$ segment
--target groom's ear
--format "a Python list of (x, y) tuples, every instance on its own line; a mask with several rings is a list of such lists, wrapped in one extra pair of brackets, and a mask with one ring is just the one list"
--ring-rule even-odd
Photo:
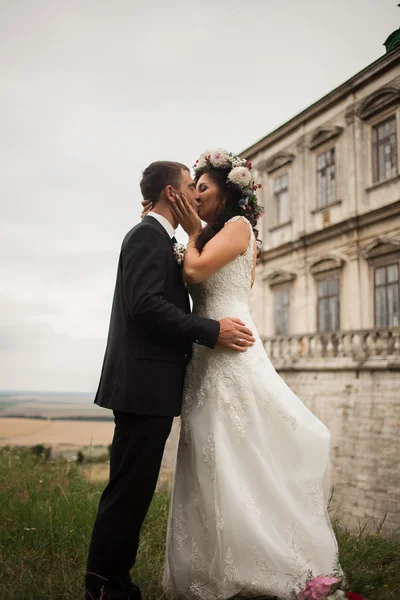
[(174, 203), (176, 200), (177, 192), (175, 188), (171, 185), (169, 185), (164, 188), (164, 192), (167, 200), (172, 203)]

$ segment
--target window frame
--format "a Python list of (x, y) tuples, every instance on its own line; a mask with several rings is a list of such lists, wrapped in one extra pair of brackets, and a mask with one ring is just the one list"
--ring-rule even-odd
[[(378, 118), (373, 120), (370, 125), (370, 140), (371, 162), (372, 185), (383, 183), (399, 175), (399, 151), (398, 120), (396, 111), (392, 111), (391, 114), (382, 115)], [(377, 141), (374, 141), (374, 136), (377, 128), (394, 119), (394, 128), (395, 142), (394, 147), (396, 172), (388, 177), (379, 178), (379, 157), (377, 147), (382, 144)]]
[[(331, 269), (314, 275), (316, 290), (316, 332), (321, 335), (329, 334), (334, 333), (340, 331), (341, 323), (341, 303), (342, 281), (342, 272), (340, 268), (336, 269)], [(319, 309), (320, 303), (320, 298), (318, 292), (318, 287), (320, 282), (326, 280), (332, 280), (334, 279), (338, 281), (338, 329), (330, 329), (326, 331), (320, 329)], [(336, 297), (334, 296), (327, 296), (330, 297)]]
[[(329, 206), (333, 203), (337, 201), (338, 197), (338, 187), (337, 176), (338, 172), (337, 149), (337, 143), (333, 144), (329, 144), (328, 146), (319, 148), (315, 155), (315, 174), (316, 188), (315, 192), (316, 198), (316, 209), (322, 209)], [(335, 187), (334, 191), (333, 198), (329, 199), (325, 202), (319, 203), (319, 178), (318, 161), (319, 157), (332, 151), (333, 149), (334, 163), (334, 175)], [(325, 171), (327, 168), (325, 165)]]
[[(283, 284), (277, 285), (272, 287), (273, 299), (273, 326), (274, 336), (281, 336), (286, 337), (290, 335), (291, 323), (291, 302), (292, 304), (291, 292), (292, 288), (291, 284)], [(287, 333), (283, 332), (277, 332), (276, 325), (276, 298), (278, 293), (281, 294), (286, 292), (288, 293), (287, 314), (287, 322), (288, 326), (287, 329)]]
[[(288, 170), (284, 170), (286, 171), (281, 172), (273, 178), (273, 193), (275, 208), (275, 220), (276, 226), (284, 225), (291, 222), (292, 216), (292, 211), (290, 191), (290, 174)], [(288, 198), (288, 203), (289, 211), (288, 218), (285, 220), (279, 221), (279, 209), (280, 195), (282, 191), (286, 191)], [(287, 178), (287, 187), (284, 189), (279, 191), (279, 193), (276, 192), (275, 188), (277, 181), (285, 177)]]
[[(377, 308), (375, 291), (377, 286), (375, 284), (375, 273), (376, 269), (390, 266), (396, 264), (398, 269), (398, 278), (399, 298), (400, 300), (400, 257), (398, 253), (394, 253), (391, 255), (387, 255), (377, 258), (370, 260), (371, 278), (371, 283), (373, 299), (373, 311), (372, 320), (374, 329), (389, 329), (395, 327), (399, 327), (400, 323), (400, 309), (399, 312), (399, 325), (386, 325), (382, 327), (376, 325)], [(386, 298), (386, 308), (387, 310), (387, 296)], [(386, 318), (388, 315), (388, 311), (386, 310)], [(377, 287), (383, 287), (382, 285)], [(386, 282), (385, 288), (387, 284)]]

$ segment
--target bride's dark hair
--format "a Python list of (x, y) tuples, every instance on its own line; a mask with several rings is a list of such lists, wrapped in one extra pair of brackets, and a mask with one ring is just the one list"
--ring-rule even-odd
[(217, 214), (213, 222), (207, 224), (197, 237), (196, 242), (196, 248), (200, 253), (207, 242), (217, 234), (224, 226), (226, 222), (235, 216), (239, 215), (247, 218), (251, 225), (258, 245), (257, 258), (261, 253), (260, 247), (262, 242), (258, 237), (259, 232), (256, 227), (257, 219), (252, 211), (248, 211), (246, 206), (242, 206), (238, 203), (243, 197), (243, 193), (240, 189), (231, 187), (227, 183), (227, 178), (231, 168), (207, 168), (197, 170), (194, 180), (196, 184), (202, 175), (206, 173), (219, 188), (226, 199), (225, 205)]

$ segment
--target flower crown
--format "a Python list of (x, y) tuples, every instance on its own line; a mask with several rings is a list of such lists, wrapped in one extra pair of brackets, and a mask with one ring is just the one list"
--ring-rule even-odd
[(243, 196), (239, 202), (239, 204), (245, 212), (252, 213), (258, 220), (264, 213), (264, 208), (258, 203), (255, 191), (263, 186), (254, 182), (251, 172), (252, 166), (251, 162), (223, 149), (217, 149), (215, 150), (209, 150), (203, 153), (196, 162), (194, 166), (194, 170), (196, 175), (201, 171), (206, 171), (210, 169), (220, 169), (229, 170), (227, 177), (227, 185), (242, 192)]

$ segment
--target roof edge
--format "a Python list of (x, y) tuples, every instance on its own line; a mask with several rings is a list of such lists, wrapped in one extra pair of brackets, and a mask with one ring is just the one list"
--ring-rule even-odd
[(280, 126), (256, 142), (239, 153), (240, 156), (248, 159), (271, 144), (277, 141), (282, 137), (317, 115), (343, 96), (349, 93), (365, 83), (371, 78), (377, 75), (380, 71), (384, 71), (391, 67), (393, 63), (397, 63), (400, 58), (400, 47), (396, 47), (396, 49), (384, 55), (372, 63), (330, 92), (309, 106)]

